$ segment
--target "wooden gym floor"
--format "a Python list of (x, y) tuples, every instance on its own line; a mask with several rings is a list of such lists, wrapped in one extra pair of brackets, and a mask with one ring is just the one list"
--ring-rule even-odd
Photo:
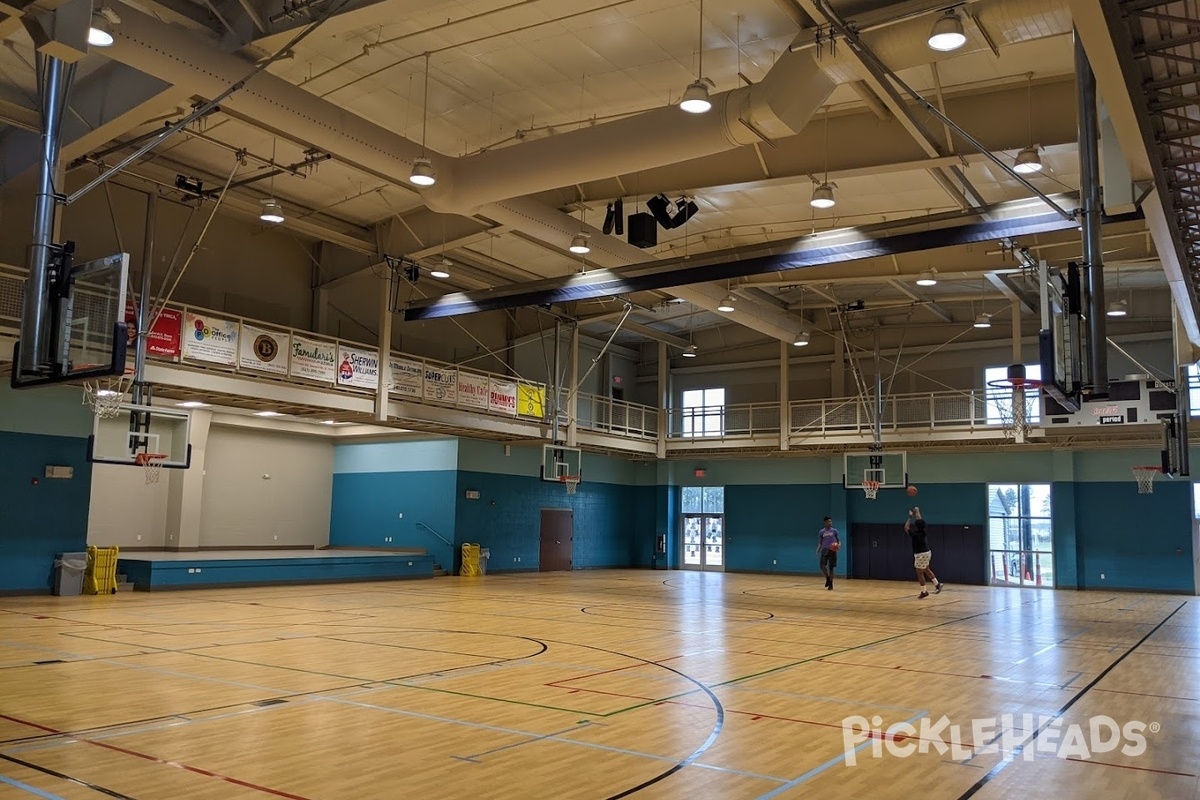
[[(0, 598), (0, 798), (291, 799), (442, 798), (981, 798), (1200, 798), (1200, 603), (1190, 597), (956, 587), (918, 602), (913, 584), (842, 580), (830, 593), (819, 578), (636, 571), (578, 573), (65, 598)], [(1144, 753), (1091, 752), (1090, 718), (1146, 723)], [(847, 757), (842, 721), (855, 715), (914, 726), (915, 733), (851, 740)], [(971, 753), (974, 720), (1000, 725), (1003, 714), (1016, 715), (1003, 753)], [(943, 717), (960, 728), (960, 752), (938, 750), (951, 741), (950, 728), (919, 730)], [(1002, 758), (1034, 730), (1038, 736), (1012, 759)]]

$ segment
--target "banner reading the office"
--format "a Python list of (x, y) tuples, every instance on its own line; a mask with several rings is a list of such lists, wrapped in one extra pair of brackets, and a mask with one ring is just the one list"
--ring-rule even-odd
[(448, 404), (454, 404), (457, 400), (457, 371), (433, 366), (426, 366), (424, 373), (424, 400)]
[(228, 366), (237, 366), (239, 327), (237, 322), (189, 312), (185, 316), (185, 330), (182, 351), (183, 358)]
[(337, 383), (343, 386), (375, 390), (378, 388), (379, 366), (378, 353), (339, 345), (338, 352)]
[(296, 336), (291, 339), (291, 354), (290, 373), (291, 377), (330, 384), (336, 381), (336, 346), (331, 343), (312, 340)]
[(424, 374), (424, 368), (421, 363), (400, 359), (391, 359), (390, 366), (392, 379), (391, 388), (391, 393), (420, 400), (423, 396)]
[(519, 382), (518, 387), (517, 412), (521, 416), (541, 419), (545, 418), (545, 387)]
[(458, 404), (462, 407), (484, 410), (489, 408), (489, 380), (487, 376), (459, 371), (457, 384)]
[(512, 416), (516, 414), (517, 400), (517, 386), (515, 382), (499, 380), (491, 377), (489, 388), (489, 411), (496, 413)]
[(239, 364), (240, 368), (275, 374), (286, 375), (288, 371), (288, 354), (290, 346), (290, 335), (243, 324), (239, 350)]

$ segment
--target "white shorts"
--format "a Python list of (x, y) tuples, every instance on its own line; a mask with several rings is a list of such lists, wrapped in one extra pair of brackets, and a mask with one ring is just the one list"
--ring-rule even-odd
[(928, 568), (931, 562), (932, 555), (930, 550), (922, 553), (918, 553), (914, 555), (914, 565), (916, 569), (923, 569)]

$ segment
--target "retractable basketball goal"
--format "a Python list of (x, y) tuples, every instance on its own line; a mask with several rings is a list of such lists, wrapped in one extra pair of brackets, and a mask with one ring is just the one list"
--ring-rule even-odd
[(1163, 473), (1162, 467), (1157, 465), (1146, 465), (1142, 466), (1134, 466), (1132, 469), (1137, 485), (1139, 494), (1153, 494), (1153, 482), (1157, 476)]
[(130, 390), (134, 376), (132, 370), (127, 370), (124, 374), (117, 376), (106, 376), (87, 381), (83, 385), (83, 404), (87, 405), (97, 417), (108, 419), (116, 417), (121, 411), (121, 407), (125, 400), (125, 396)]
[(988, 382), (989, 388), (1000, 391), (988, 392), (987, 403), (998, 412), (1005, 437), (1019, 444), (1026, 442), (1032, 431), (1032, 426), (1029, 420), (1032, 404), (1037, 401), (1037, 395), (1044, 383), (1039, 380), (1026, 378), (1024, 365), (1016, 364), (1008, 366), (1008, 377)]

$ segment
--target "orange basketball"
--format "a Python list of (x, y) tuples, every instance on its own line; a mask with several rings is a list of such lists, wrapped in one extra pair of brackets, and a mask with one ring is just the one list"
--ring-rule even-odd
[(829, 549), (836, 552), (836, 551), (840, 550), (840, 542), (835, 541), (830, 545)]
[(907, 487), (907, 494), (911, 497), (916, 496), (918, 493), (917, 487), (911, 485)]

